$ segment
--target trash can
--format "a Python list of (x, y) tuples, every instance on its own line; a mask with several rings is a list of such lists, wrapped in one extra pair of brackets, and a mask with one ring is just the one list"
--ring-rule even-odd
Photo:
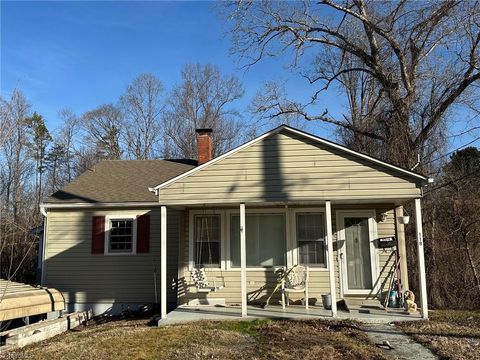
[(328, 310), (331, 310), (332, 306), (332, 303), (331, 294), (324, 294), (326, 295), (322, 295), (322, 299), (323, 307)]

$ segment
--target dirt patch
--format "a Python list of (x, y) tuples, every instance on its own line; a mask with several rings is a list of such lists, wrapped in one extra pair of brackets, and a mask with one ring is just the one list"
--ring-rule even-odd
[(417, 341), (428, 347), (443, 359), (465, 360), (468, 359), (480, 360), (480, 311), (439, 310), (430, 312), (430, 321), (421, 321), (396, 323), (403, 331), (411, 336)]
[(200, 322), (156, 328), (147, 326), (147, 321), (129, 321), (121, 320), (86, 327), (77, 331), (72, 331), (35, 345), (6, 353), (0, 355), (0, 359), (163, 359), (252, 359), (332, 359), (386, 359), (382, 352), (369, 342), (368, 337), (355, 322), (311, 321), (248, 321)]
[(385, 355), (378, 349), (373, 346), (366, 335), (357, 324), (350, 322), (301, 321), (292, 322), (290, 321), (277, 321), (264, 325), (260, 330), (263, 341), (263, 348), (269, 359), (308, 359), (386, 359)]

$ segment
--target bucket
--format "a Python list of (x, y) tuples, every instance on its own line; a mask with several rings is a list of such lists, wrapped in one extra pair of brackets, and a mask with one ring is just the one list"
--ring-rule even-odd
[(332, 303), (331, 294), (324, 294), (326, 295), (322, 295), (321, 294), (322, 298), (323, 307), (328, 310), (331, 310), (332, 306)]
[(394, 308), (398, 307), (397, 296), (397, 292), (396, 290), (392, 290), (389, 292), (388, 301), (388, 307)]

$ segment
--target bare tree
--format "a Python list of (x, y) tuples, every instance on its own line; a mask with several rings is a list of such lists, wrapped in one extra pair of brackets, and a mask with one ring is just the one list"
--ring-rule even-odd
[[(316, 2), (250, 2), (238, 1), (230, 8), (231, 32), (234, 50), (248, 60), (248, 66), (253, 65), (265, 57), (285, 53), (293, 55), (291, 69), (299, 69), (310, 85), (319, 84), (308, 103), (272, 101), (263, 105), (272, 117), (282, 113), (295, 113), (308, 120), (319, 120), (370, 138), (381, 143), (384, 148), (384, 157), (403, 166), (412, 167), (417, 160), (417, 155), (426, 158), (430, 149), (425, 147), (429, 139), (438, 129), (453, 106), (469, 103), (478, 106), (478, 98), (473, 89), (480, 79), (480, 4), (476, 2), (445, 1), (439, 2), (422, 2), (406, 1), (377, 3), (373, 1), (353, 0), (339, 1), (323, 0)], [(331, 118), (327, 110), (318, 111), (318, 97), (321, 92), (338, 85), (345, 74), (364, 74), (375, 91), (369, 106), (375, 105), (377, 116), (371, 119), (373, 127), (362, 127), (349, 116), (342, 119)]]
[(122, 150), (120, 144), (121, 129), (124, 128), (122, 112), (117, 107), (112, 104), (105, 104), (107, 105), (102, 105), (93, 110), (87, 112), (82, 116), (83, 122), (83, 127), (85, 131), (85, 141), (93, 145), (91, 146), (97, 149), (100, 158), (113, 160), (116, 159), (120, 159), (122, 155)]
[(22, 203), (27, 203), (22, 195), (26, 192), (29, 185), (29, 179), (32, 174), (32, 168), (28, 152), (28, 141), (27, 124), (26, 120), (30, 113), (30, 105), (23, 94), (18, 90), (14, 90), (9, 100), (3, 100), (4, 111), (2, 112), (8, 117), (8, 121), (11, 125), (11, 135), (7, 138), (2, 147), (2, 154), (1, 159), (2, 163), (1, 170), (1, 192), (6, 212), (12, 214), (14, 221), (21, 215)]
[(271, 129), (272, 125), (277, 126), (284, 124), (297, 128), (303, 128), (305, 121), (298, 113), (288, 112), (280, 112), (273, 114), (269, 112), (269, 104), (275, 103), (279, 104), (283, 108), (289, 107), (292, 103), (288, 98), (285, 82), (271, 80), (264, 83), (261, 89), (257, 91), (257, 92), (249, 104), (249, 112), (257, 119), (253, 123), (249, 124), (249, 138), (253, 138), (259, 135), (260, 132)]
[[(346, 94), (348, 110), (344, 115), (344, 121), (350, 124), (356, 131), (343, 127), (336, 127), (337, 134), (344, 144), (353, 149), (376, 156), (380, 158), (387, 158), (381, 140), (368, 136), (362, 135), (365, 133), (381, 133), (382, 119), (386, 110), (383, 107), (384, 103), (378, 100), (379, 87), (373, 78), (368, 73), (362, 72), (345, 72), (340, 75), (337, 80), (341, 91)], [(359, 65), (352, 63), (357, 60), (345, 53), (344, 62), (346, 67), (354, 67)], [(324, 62), (333, 68), (336, 66), (334, 57), (330, 57)]]
[(48, 194), (52, 194), (58, 190), (67, 183), (66, 179), (67, 173), (67, 151), (63, 144), (56, 142), (54, 143), (48, 152), (45, 159), (45, 167), (48, 172), (47, 182), (45, 185)]
[(168, 98), (164, 118), (166, 133), (169, 142), (163, 151), (174, 156), (188, 158), (196, 158), (197, 154), (195, 128), (213, 128), (213, 152), (216, 156), (232, 148), (239, 139), (240, 125), (240, 114), (231, 104), (243, 96), (244, 90), (237, 77), (222, 75), (218, 67), (211, 64), (202, 65), (198, 64), (188, 64), (183, 67), (181, 74), (182, 82), (174, 88)]
[(127, 87), (126, 91), (120, 100), (126, 118), (125, 133), (125, 139), (127, 154), (129, 158), (146, 160), (159, 155), (158, 152), (162, 134), (161, 121), (162, 106), (161, 97), (163, 90), (163, 86), (160, 80), (152, 74), (141, 74)]
[(0, 207), (5, 210), (8, 206), (11, 179), (10, 172), (7, 166), (7, 153), (4, 148), (11, 138), (15, 129), (14, 102), (15, 94), (15, 92), (10, 99), (0, 97), (0, 148), (2, 149), (2, 153), (0, 156), (0, 183), (1, 187), (0, 190), (1, 200)]
[(11, 136), (13, 131), (14, 125), (10, 112), (11, 111), (10, 106), (8, 99), (4, 99), (3, 97), (0, 97), (0, 149)]
[(78, 148), (76, 155), (77, 160), (75, 171), (77, 177), (83, 173), (88, 170), (92, 169), (100, 160), (98, 151), (94, 148), (87, 146), (83, 145)]
[(30, 114), (30, 105), (21, 91), (16, 88), (8, 98), (0, 98), (1, 119), (0, 158), (0, 276), (4, 279), (18, 279), (22, 281), (35, 281), (35, 269), (34, 250), (36, 241), (32, 241), (28, 231), (32, 226), (37, 225), (38, 217), (32, 216), (36, 200), (35, 189), (32, 185), (32, 178), (34, 174), (34, 166), (32, 166), (32, 157), (28, 150), (29, 137), (27, 120)]
[(430, 286), (429, 301), (437, 307), (456, 307), (477, 308), (480, 304), (480, 248), (477, 243), (480, 236), (480, 194), (478, 190), (480, 183), (480, 149), (470, 147), (453, 153), (449, 161), (443, 167), (441, 176), (437, 185), (426, 193), (425, 199), (431, 211), (425, 213), (426, 231), (426, 243), (428, 247), (427, 270)]
[(56, 143), (62, 146), (65, 152), (65, 171), (64, 182), (70, 182), (74, 178), (76, 165), (76, 149), (78, 138), (78, 134), (80, 125), (80, 121), (76, 114), (70, 108), (64, 108), (59, 111), (59, 117), (61, 121), (61, 125), (55, 140)]
[[(6, 216), (0, 209), (0, 278), (9, 281), (17, 281), (29, 283), (35, 283), (37, 277), (35, 269), (36, 263), (36, 248), (39, 236), (32, 229), (32, 223), (31, 219), (27, 217), (23, 217), (14, 221), (11, 216)], [(0, 303), (5, 293), (0, 292)]]

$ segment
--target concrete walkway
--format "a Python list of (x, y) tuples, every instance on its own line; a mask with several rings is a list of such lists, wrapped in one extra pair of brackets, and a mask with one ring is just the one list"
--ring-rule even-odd
[(440, 359), (430, 351), (430, 350), (414, 340), (393, 325), (389, 324), (382, 324), (378, 323), (374, 324), (370, 323), (363, 326), (363, 328), (373, 343), (380, 345), (387, 341), (391, 345), (393, 349), (388, 349), (384, 346), (378, 346), (387, 354), (394, 359), (407, 360), (416, 359), (429, 360)]

